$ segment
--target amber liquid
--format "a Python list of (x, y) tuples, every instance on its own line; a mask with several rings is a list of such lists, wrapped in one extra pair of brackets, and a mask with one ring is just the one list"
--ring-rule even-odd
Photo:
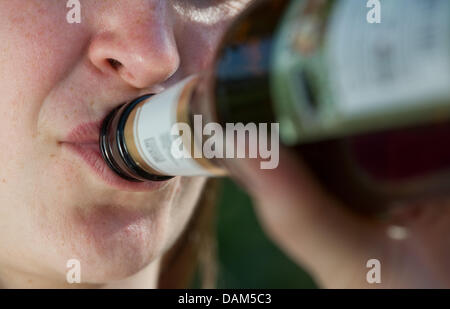
[(445, 122), (423, 126), (386, 131), (297, 146), (296, 150), (327, 192), (354, 209), (367, 212), (377, 212), (393, 207), (400, 207), (412, 203), (436, 200), (450, 196), (450, 146), (448, 142), (450, 138), (450, 122)]
[[(386, 130), (308, 144), (300, 144), (294, 148), (326, 191), (346, 205), (359, 211), (378, 212), (391, 207), (402, 206), (407, 203), (438, 199), (450, 195), (450, 122), (444, 121), (415, 127)], [(289, 1), (264, 1), (250, 10), (236, 22), (225, 38), (215, 63), (214, 80), (212, 87), (217, 116), (222, 123), (231, 122), (274, 122), (269, 81), (270, 56), (273, 36), (275, 30)]]

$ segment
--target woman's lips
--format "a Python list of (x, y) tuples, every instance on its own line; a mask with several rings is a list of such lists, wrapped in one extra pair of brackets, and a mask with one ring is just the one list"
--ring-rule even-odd
[(138, 192), (147, 191), (151, 191), (159, 189), (166, 185), (168, 181), (158, 182), (153, 181), (141, 182), (133, 182), (123, 179), (110, 169), (102, 157), (99, 144), (99, 138), (101, 122), (94, 122), (80, 125), (70, 132), (65, 142), (60, 143), (63, 147), (80, 158), (86, 163), (90, 170), (108, 185), (120, 190)]

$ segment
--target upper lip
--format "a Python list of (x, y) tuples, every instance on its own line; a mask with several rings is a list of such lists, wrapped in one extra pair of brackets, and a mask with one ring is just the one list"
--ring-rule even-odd
[[(80, 144), (91, 144), (99, 142), (101, 126), (102, 126), (104, 119), (103, 117), (101, 120), (89, 122), (82, 123), (73, 128), (65, 138), (63, 142), (67, 143)], [(141, 95), (148, 94), (157, 94), (165, 90), (168, 87), (160, 86), (156, 87), (151, 90), (141, 94)], [(120, 100), (121, 104), (125, 104), (126, 102), (130, 102), (131, 98), (129, 98), (124, 100)], [(134, 96), (135, 99), (141, 96)], [(108, 115), (106, 113), (105, 117)]]
[(96, 121), (94, 122), (89, 122), (83, 123), (77, 126), (70, 131), (65, 140), (65, 142), (77, 144), (91, 144), (99, 142), (100, 132), (101, 127), (103, 121)]

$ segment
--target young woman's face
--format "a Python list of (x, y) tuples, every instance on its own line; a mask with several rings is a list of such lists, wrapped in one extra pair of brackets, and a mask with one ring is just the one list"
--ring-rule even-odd
[[(159, 92), (188, 75), (200, 71), (210, 63), (214, 49), (227, 24), (251, 0), (127, 0), (121, 1), (81, 0), (81, 23), (68, 24), (66, 16), (69, 11), (66, 0), (11, 0), (0, 2), (0, 161), (3, 165), (0, 169), (0, 283), (19, 281), (21, 277), (61, 281), (66, 280), (67, 260), (76, 259), (81, 262), (81, 281), (92, 283), (100, 283), (127, 277), (137, 272), (153, 262), (157, 263), (181, 233), (194, 208), (204, 182), (203, 178), (176, 178), (158, 185), (130, 186), (103, 178), (74, 151), (74, 147), (90, 147), (79, 143), (95, 145), (100, 123), (111, 110), (125, 102), (145, 93)], [(97, 169), (107, 168), (101, 162), (97, 162)]]

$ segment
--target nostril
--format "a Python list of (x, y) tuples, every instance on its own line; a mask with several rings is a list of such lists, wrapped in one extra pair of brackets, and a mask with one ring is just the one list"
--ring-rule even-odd
[(122, 65), (122, 63), (114, 59), (110, 58), (107, 59), (107, 60), (109, 64), (110, 64), (113, 69), (118, 70)]

